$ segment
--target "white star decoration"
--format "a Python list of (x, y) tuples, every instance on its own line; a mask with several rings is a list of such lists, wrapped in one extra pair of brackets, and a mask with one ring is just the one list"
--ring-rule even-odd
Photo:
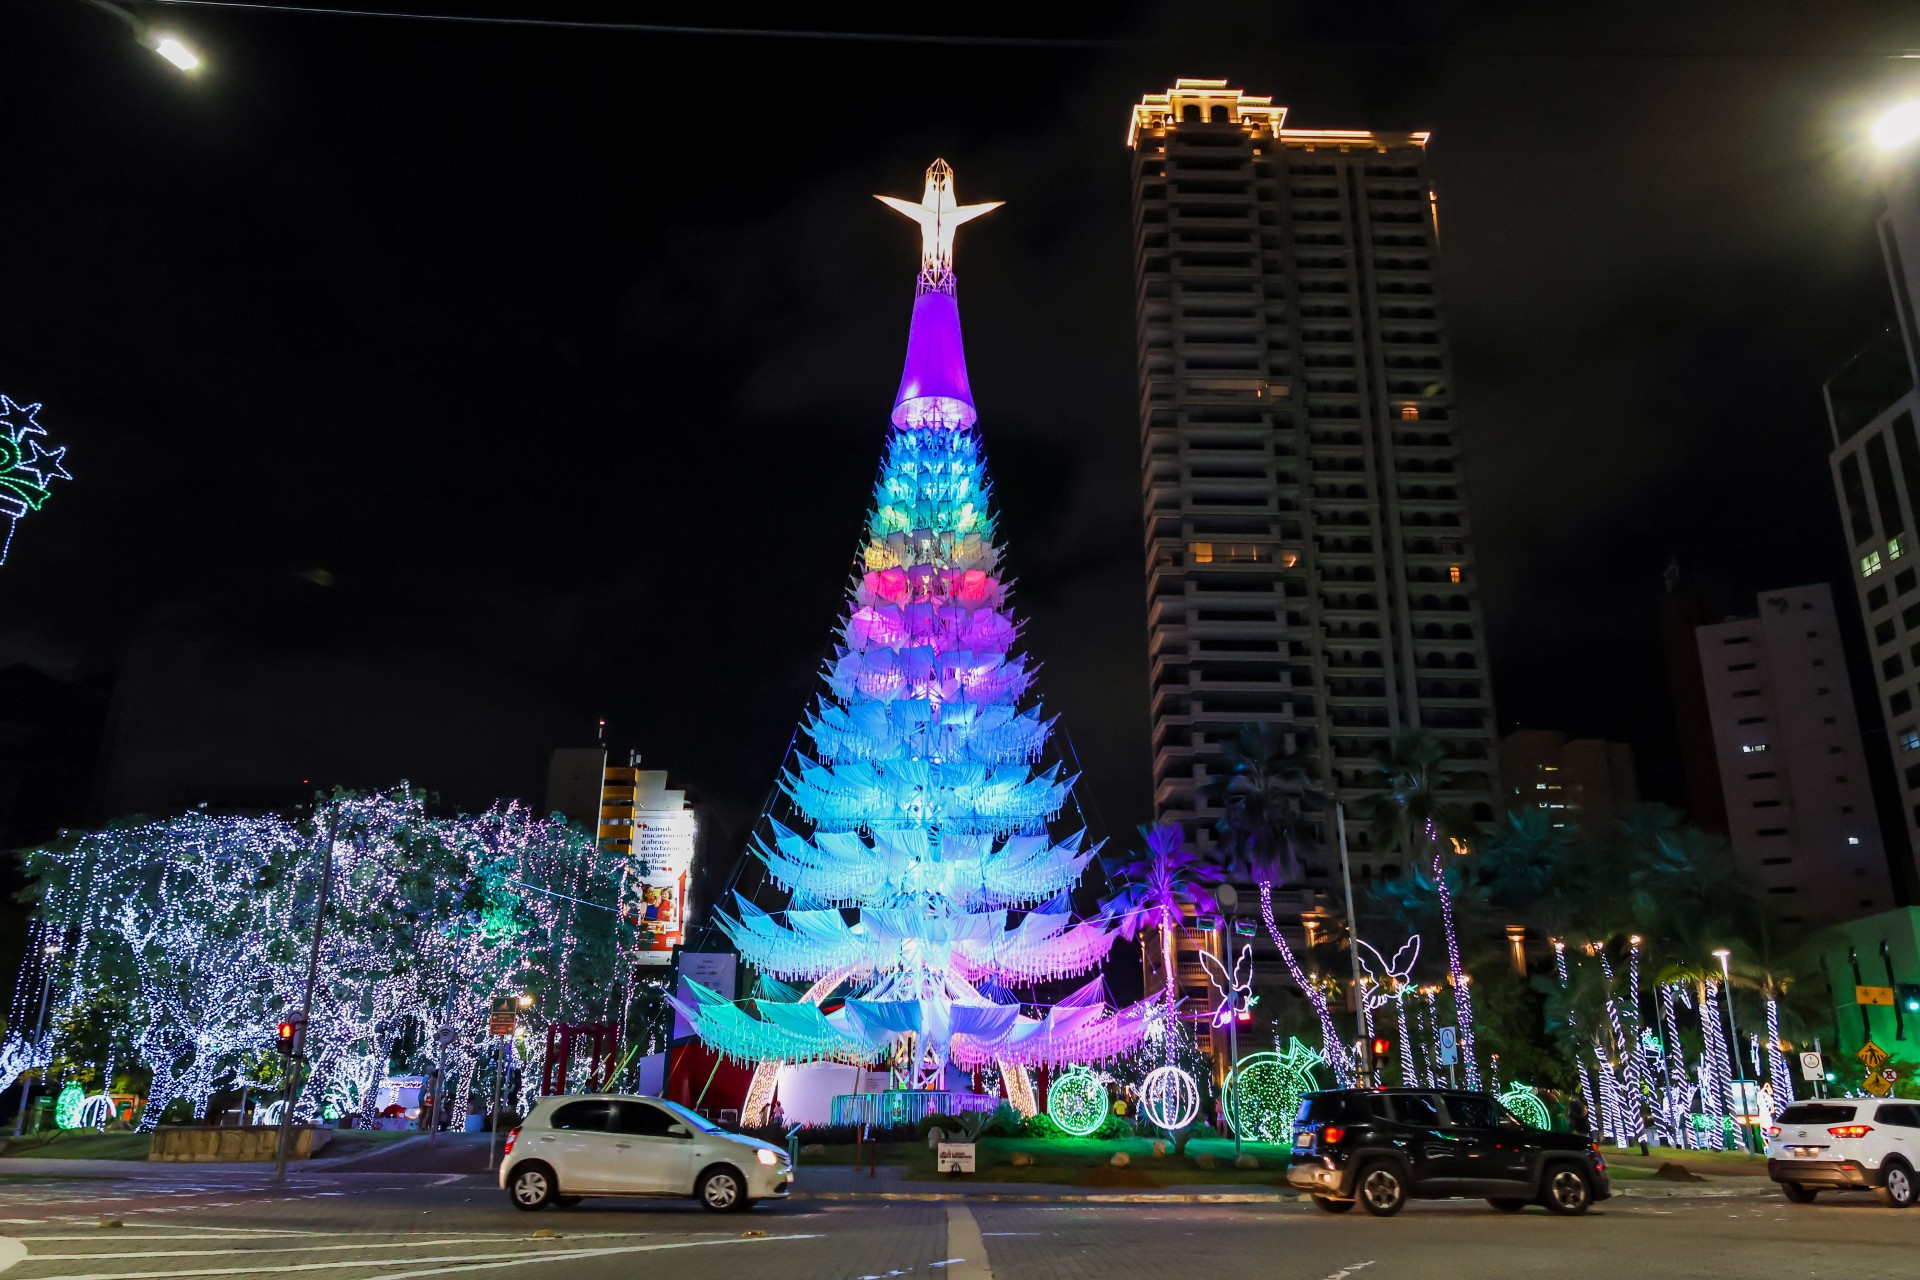
[(925, 191), (918, 205), (904, 199), (879, 195), (875, 197), (898, 212), (916, 221), (921, 226), (923, 245), (923, 272), (935, 275), (951, 273), (955, 232), (958, 226), (999, 207), (1005, 202), (997, 201), (965, 206), (958, 206), (951, 167), (943, 160), (938, 159), (927, 169)]
[(37, 438), (26, 442), (31, 451), (31, 457), (21, 459), (16, 465), (18, 470), (34, 473), (40, 486), (44, 487), (54, 479), (73, 479), (61, 464), (68, 447), (63, 446), (53, 450), (44, 449)]

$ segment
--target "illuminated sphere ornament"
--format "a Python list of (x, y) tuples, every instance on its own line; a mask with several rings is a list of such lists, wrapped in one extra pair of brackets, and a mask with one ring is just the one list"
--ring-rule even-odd
[(76, 1119), (76, 1128), (104, 1129), (118, 1114), (114, 1099), (106, 1092), (86, 1096), (78, 1109)]
[(54, 1124), (62, 1130), (80, 1127), (79, 1113), (85, 1097), (84, 1090), (77, 1082), (67, 1081), (56, 1100), (54, 1115)]
[(1054, 1080), (1048, 1094), (1048, 1115), (1067, 1135), (1085, 1137), (1095, 1132), (1108, 1116), (1108, 1100), (1105, 1086), (1088, 1070), (1075, 1067)]
[(1550, 1116), (1545, 1106), (1529, 1086), (1516, 1082), (1512, 1087), (1497, 1096), (1497, 1100), (1521, 1123), (1533, 1128), (1545, 1130), (1551, 1127)]
[(1223, 1104), (1230, 1126), (1242, 1140), (1290, 1144), (1301, 1097), (1319, 1087), (1311, 1069), (1324, 1063), (1320, 1054), (1292, 1038), (1285, 1054), (1264, 1051), (1247, 1056), (1227, 1078)]
[(1163, 1065), (1150, 1072), (1143, 1082), (1140, 1090), (1142, 1114), (1156, 1127), (1172, 1132), (1185, 1128), (1192, 1123), (1198, 1112), (1200, 1101), (1199, 1090), (1192, 1076), (1183, 1069), (1172, 1065)]

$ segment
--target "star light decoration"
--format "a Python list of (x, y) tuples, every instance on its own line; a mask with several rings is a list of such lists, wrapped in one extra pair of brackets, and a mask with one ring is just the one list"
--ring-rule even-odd
[(48, 487), (54, 480), (72, 480), (63, 463), (67, 448), (47, 449), (43, 442), (47, 432), (35, 421), (42, 404), (20, 404), (0, 393), (0, 516), (8, 520), (4, 532), (0, 532), (0, 563), (4, 565), (17, 523), (31, 512), (39, 510), (48, 496)]

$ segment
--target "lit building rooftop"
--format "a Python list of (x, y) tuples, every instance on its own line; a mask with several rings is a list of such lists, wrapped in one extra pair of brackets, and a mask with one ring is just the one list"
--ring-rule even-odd
[(1431, 135), (1428, 130), (1399, 133), (1362, 130), (1303, 130), (1283, 128), (1288, 108), (1274, 105), (1272, 96), (1246, 94), (1224, 80), (1180, 77), (1167, 92), (1146, 94), (1132, 109), (1126, 145), (1135, 148), (1142, 133), (1157, 137), (1174, 123), (1209, 123), (1238, 125), (1255, 134), (1265, 133), (1291, 145), (1387, 148), (1397, 146), (1425, 147)]

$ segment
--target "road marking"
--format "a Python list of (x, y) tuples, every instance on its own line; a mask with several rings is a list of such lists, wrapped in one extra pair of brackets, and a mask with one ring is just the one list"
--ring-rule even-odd
[[(489, 1255), (449, 1255), (403, 1260), (412, 1265), (447, 1263), (452, 1265), (389, 1273), (378, 1280), (415, 1280), (419, 1277), (462, 1271), (496, 1268), (557, 1260), (590, 1258), (623, 1254), (715, 1245), (761, 1243), (819, 1238), (815, 1235), (787, 1235), (751, 1238), (738, 1237), (580, 1250), (546, 1250)], [(312, 1263), (290, 1263), (259, 1267), (233, 1267), (173, 1270), (161, 1273), (169, 1277), (191, 1277), (245, 1275), (274, 1275), (348, 1268), (363, 1270), (371, 1266), (400, 1264), (402, 1260), (370, 1264), (365, 1258)], [(151, 1280), (155, 1273), (149, 1270), (132, 1272), (99, 1272), (66, 1276), (62, 1280)]]
[(947, 1203), (947, 1250), (949, 1268), (946, 1274), (953, 1280), (993, 1280), (984, 1241), (977, 1223), (967, 1206), (957, 1201)]
[(28, 1251), (24, 1242), (10, 1237), (0, 1237), (0, 1273), (29, 1258)]
[[(33, 1261), (104, 1259), (161, 1258), (208, 1256), (249, 1256), (278, 1253), (296, 1253), (372, 1249), (394, 1249), (446, 1245), (479, 1245), (487, 1241), (453, 1237), (423, 1240), (397, 1240), (390, 1243), (314, 1244), (290, 1247), (158, 1250), (116, 1253), (34, 1254)], [(178, 1237), (162, 1237), (172, 1242)]]
[(1373, 1264), (1373, 1260), (1366, 1260), (1348, 1266), (1328, 1276), (1325, 1280), (1343, 1280), (1357, 1272)]

